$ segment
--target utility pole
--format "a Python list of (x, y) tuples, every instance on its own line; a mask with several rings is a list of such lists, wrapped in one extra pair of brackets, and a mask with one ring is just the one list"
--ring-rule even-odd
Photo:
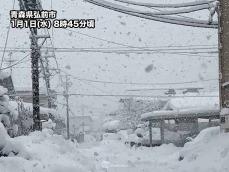
[(149, 137), (150, 145), (148, 146), (152, 147), (153, 146), (152, 141), (153, 143), (152, 138), (152, 121), (150, 119), (149, 123), (149, 127), (148, 125), (149, 129)]
[[(128, 116), (131, 120), (131, 114), (132, 116), (131, 111), (131, 105), (132, 99), (130, 96), (128, 99), (127, 97), (127, 101), (128, 105), (127, 103), (128, 108), (127, 106), (128, 110)], [(131, 127), (135, 126), (134, 125), (133, 121), (132, 123), (131, 121)]]
[[(32, 70), (32, 83), (33, 101), (33, 115), (34, 125), (33, 129), (36, 130), (42, 130), (42, 125), (40, 117), (40, 113), (39, 96), (39, 63), (40, 53), (40, 49), (38, 46), (38, 40), (36, 36), (37, 36), (37, 29), (35, 28), (33, 29), (31, 29), (31, 31), (33, 34), (31, 36), (31, 52)], [(36, 5), (37, 4), (34, 4), (34, 8)]]
[(66, 110), (67, 120), (67, 124), (66, 127), (67, 125), (66, 131), (67, 129), (67, 139), (71, 138), (70, 137), (69, 122), (69, 83), (70, 85), (68, 75), (65, 76), (66, 81), (64, 82), (66, 82), (65, 85), (65, 94), (64, 94), (66, 101)]
[(228, 0), (219, 0), (219, 7), (218, 11), (219, 23), (219, 70), (220, 74), (219, 76), (220, 102), (221, 115), (220, 117), (221, 125), (221, 129), (228, 133), (229, 129), (229, 111), (227, 110), (229, 107), (229, 5)]
[[(40, 48), (38, 44), (38, 40), (39, 38), (38, 33), (38, 29), (36, 28), (30, 28), (31, 34), (30, 38), (31, 40), (31, 59), (32, 75), (32, 79), (33, 105), (33, 119), (34, 123), (33, 126), (33, 130), (42, 130), (42, 125), (40, 117), (39, 97), (39, 66), (40, 52)], [(37, 4), (37, 0), (19, 0), (19, 2), (21, 10), (29, 11), (30, 10), (39, 10), (39, 5)]]
[(10, 75), (12, 76), (13, 71), (13, 67), (11, 65), (15, 62), (17, 61), (14, 59), (12, 59), (12, 54), (14, 53), (10, 52), (9, 54), (9, 58), (5, 60), (5, 61), (9, 63), (9, 66), (11, 66), (10, 69)]
[(49, 62), (47, 58), (47, 66), (46, 64), (47, 68), (47, 82), (46, 80), (47, 84), (47, 88), (49, 92), (48, 99), (48, 108), (52, 108), (53, 106), (52, 91), (51, 90), (50, 77), (51, 75), (49, 69)]
[(83, 136), (82, 140), (84, 143), (85, 130), (85, 116), (84, 109), (84, 105), (82, 105), (82, 110), (83, 122), (82, 126), (83, 130)]
[(40, 60), (43, 71), (43, 75), (44, 75), (43, 77), (45, 81), (47, 91), (48, 99), (48, 108), (52, 108), (53, 102), (51, 92), (50, 75), (51, 76), (49, 68), (49, 59), (47, 58), (53, 57), (55, 56), (46, 55), (48, 54), (48, 50), (42, 57)]

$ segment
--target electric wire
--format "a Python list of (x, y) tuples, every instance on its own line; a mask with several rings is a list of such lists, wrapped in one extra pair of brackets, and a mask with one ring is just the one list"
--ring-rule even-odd
[(82, 78), (74, 76), (69, 74), (73, 79), (89, 82), (100, 83), (104, 84), (108, 84), (125, 85), (175, 85), (186, 84), (197, 83), (213, 81), (218, 81), (219, 79), (214, 78), (210, 79), (198, 80), (189, 81), (175, 82), (162, 82), (148, 83), (132, 82), (125, 82), (109, 81), (95, 80)]
[(187, 26), (197, 27), (208, 28), (212, 28), (217, 29), (218, 27), (218, 26), (217, 22), (213, 22), (209, 23), (208, 21), (193, 19), (184, 19), (186, 18), (181, 19), (177, 17), (167, 16), (163, 16), (149, 15), (145, 14), (140, 11), (136, 10), (126, 7), (116, 4), (102, 0), (86, 0), (86, 1), (95, 5), (103, 7), (111, 10), (116, 11), (130, 15), (137, 17), (143, 18), (156, 21), (173, 24)]
[(197, 6), (207, 4), (214, 2), (216, 2), (216, 0), (212, 0), (206, 1), (208, 0), (201, 0), (193, 2), (182, 3), (176, 4), (156, 4), (150, 3), (138, 2), (127, 0), (114, 0), (116, 1), (129, 4), (140, 6), (150, 7), (165, 8), (179, 8), (184, 7)]
[[(4, 45), (4, 48), (2, 56), (0, 66), (0, 70), (2, 67), (3, 63), (6, 51), (5, 51), (7, 46), (10, 32), (11, 25), (9, 24), (7, 31), (6, 38)], [(13, 8), (12, 9), (16, 8), (15, 7), (15, 1), (17, 0), (13, 0)]]
[(8, 69), (13, 67), (22, 63), (24, 63), (24, 61), (28, 56), (29, 58), (30, 54), (28, 54), (25, 56), (24, 57), (13, 64), (8, 66), (4, 68), (1, 68), (0, 71)]

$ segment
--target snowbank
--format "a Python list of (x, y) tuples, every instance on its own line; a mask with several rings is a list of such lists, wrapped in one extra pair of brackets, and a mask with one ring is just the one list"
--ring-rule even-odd
[(229, 114), (229, 108), (222, 108), (220, 114), (220, 115), (224, 116)]
[(11, 73), (7, 72), (0, 71), (0, 80), (2, 80), (9, 77), (11, 75), (9, 74)]
[(7, 89), (1, 86), (0, 87), (0, 96), (1, 96), (7, 93)]
[(130, 171), (137, 172), (141, 171), (148, 172), (154, 171), (161, 172), (206, 172), (228, 172), (229, 170), (228, 159), (229, 161), (229, 134), (223, 134), (219, 135), (220, 131), (219, 127), (204, 129), (194, 140), (188, 143), (182, 148), (175, 147), (171, 144), (166, 145), (166, 144), (159, 147), (149, 148), (144, 147), (134, 148), (130, 148), (119, 141), (115, 140), (107, 140), (100, 143), (100, 144), (90, 148), (85, 148), (80, 151), (83, 152), (89, 157), (94, 157), (98, 162), (97, 166), (108, 171), (109, 172), (125, 172)]
[[(86, 172), (93, 171), (94, 166), (93, 162), (89, 162), (78, 150), (78, 144), (70, 141), (65, 140), (62, 136), (54, 135), (51, 130), (44, 130), (41, 132), (36, 132), (32, 133), (28, 136), (21, 136), (13, 139), (16, 143), (24, 146), (24, 152), (27, 152), (30, 158), (26, 159), (24, 156), (14, 157), (0, 157), (0, 171), (13, 172), (46, 172)], [(9, 137), (8, 136), (3, 133), (5, 137)], [(2, 139), (2, 134), (0, 136)]]
[(9, 137), (5, 128), (1, 122), (0, 124), (0, 153), (0, 157), (3, 156), (15, 156), (15, 155), (23, 157), (26, 159), (29, 158), (29, 157), (21, 143), (20, 143), (13, 139)]
[(56, 124), (50, 119), (47, 121), (42, 123), (42, 127), (44, 130), (44, 128), (48, 129), (52, 129), (56, 127)]
[[(204, 129), (195, 139), (188, 143), (187, 142), (183, 148), (178, 148), (171, 144), (165, 144), (159, 147), (149, 148), (146, 147), (132, 148), (121, 141), (116, 139), (107, 139), (100, 142), (93, 142), (79, 145), (70, 141), (64, 140), (62, 136), (55, 135), (49, 130), (45, 130), (42, 132), (36, 132), (32, 133), (28, 136), (23, 136), (12, 139), (16, 142), (22, 144), (24, 148), (23, 152), (27, 152), (29, 156), (27, 159), (23, 156), (0, 157), (0, 170), (8, 172), (32, 172), (30, 171), (39, 172), (100, 172), (104, 171), (109, 172), (126, 172), (130, 171), (135, 172), (141, 172), (139, 171), (150, 172), (154, 171), (161, 172), (225, 172), (229, 172), (229, 167), (228, 163), (229, 159), (229, 134), (220, 134), (220, 128), (218, 127)], [(6, 139), (0, 140), (0, 144), (6, 145), (7, 141), (9, 138), (1, 127), (0, 137)]]
[(111, 131), (115, 131), (119, 130), (120, 125), (120, 121), (118, 120), (112, 120), (114, 121), (110, 121), (103, 124), (103, 129), (106, 130)]
[(191, 169), (187, 171), (189, 171), (193, 170), (201, 172), (227, 172), (229, 171), (229, 167), (228, 163), (229, 159), (229, 134), (220, 134), (220, 128), (218, 127), (212, 127), (214, 128), (209, 128), (204, 130), (191, 142), (186, 144), (182, 150), (180, 152), (180, 156), (183, 160), (181, 161), (180, 168), (182, 168)]

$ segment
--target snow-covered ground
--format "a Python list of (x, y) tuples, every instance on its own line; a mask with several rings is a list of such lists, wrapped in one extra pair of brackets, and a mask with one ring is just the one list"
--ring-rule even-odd
[[(45, 130), (42, 132), (35, 132), (27, 136), (23, 136), (12, 139), (5, 136), (5, 141), (0, 140), (0, 147), (5, 144), (8, 145), (7, 150), (13, 150), (20, 153), (16, 156), (11, 153), (9, 157), (0, 157), (0, 171), (3, 172), (104, 172), (152, 172), (150, 171), (162, 172), (229, 172), (229, 167), (228, 163), (229, 159), (229, 134), (220, 134), (218, 127), (203, 130), (194, 140), (188, 143), (182, 148), (175, 147), (174, 145), (170, 144), (152, 148), (140, 147), (137, 148), (133, 147), (131, 148), (120, 140), (112, 139), (106, 139), (101, 142), (90, 142), (82, 144), (78, 144), (71, 141), (67, 141), (62, 137), (57, 135), (53, 135), (50, 130)], [(5, 134), (3, 128), (1, 126), (1, 140)]]

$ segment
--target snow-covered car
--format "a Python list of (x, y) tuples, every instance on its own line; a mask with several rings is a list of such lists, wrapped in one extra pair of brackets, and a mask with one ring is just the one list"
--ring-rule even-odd
[(122, 138), (120, 134), (116, 133), (104, 133), (102, 136), (103, 140), (121, 140)]

